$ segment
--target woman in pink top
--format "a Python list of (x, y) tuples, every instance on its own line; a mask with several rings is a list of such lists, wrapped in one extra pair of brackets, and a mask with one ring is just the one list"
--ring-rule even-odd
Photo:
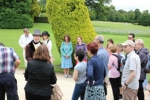
[(110, 55), (108, 64), (109, 74), (109, 78), (113, 93), (114, 100), (119, 100), (119, 80), (120, 72), (117, 70), (118, 66), (118, 58), (113, 55), (114, 54), (116, 54), (117, 50), (117, 46), (113, 44), (108, 46), (108, 51)]

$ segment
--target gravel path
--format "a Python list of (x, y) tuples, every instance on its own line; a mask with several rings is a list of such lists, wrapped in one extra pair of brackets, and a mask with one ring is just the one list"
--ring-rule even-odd
[[(64, 78), (63, 74), (57, 73), (56, 75), (58, 80), (57, 83), (60, 87), (63, 92), (64, 95), (62, 100), (71, 100), (72, 94), (74, 88), (74, 84), (75, 84), (72, 78)], [(23, 75), (24, 71), (23, 69), (17, 69), (15, 74), (18, 84), (18, 92), (20, 100), (25, 100), (24, 85), (25, 87), (26, 82)], [(107, 90), (108, 88), (108, 91), (107, 100), (113, 100), (113, 97), (111, 87), (109, 84)], [(149, 92), (145, 91), (145, 100), (149, 100), (150, 100), (150, 99), (148, 99), (148, 93)]]

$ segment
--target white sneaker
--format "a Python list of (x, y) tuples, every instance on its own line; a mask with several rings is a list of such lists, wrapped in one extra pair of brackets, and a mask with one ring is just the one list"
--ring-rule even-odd
[(66, 74), (63, 76), (66, 78), (68, 78), (68, 75)]
[(73, 77), (71, 75), (67, 74), (67, 77), (69, 78)]

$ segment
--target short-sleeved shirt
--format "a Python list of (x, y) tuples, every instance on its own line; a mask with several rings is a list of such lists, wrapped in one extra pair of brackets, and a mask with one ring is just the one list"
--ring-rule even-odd
[(111, 55), (110, 54), (108, 65), (110, 68), (109, 73), (109, 77), (112, 78), (118, 78), (120, 75), (119, 71), (117, 70), (118, 66), (118, 60), (115, 56)]
[(130, 52), (127, 56), (127, 58), (124, 68), (122, 78), (122, 85), (124, 85), (127, 80), (128, 79), (130, 75), (130, 71), (134, 71), (132, 70), (136, 71), (136, 73), (135, 77), (129, 85), (128, 83), (128, 87), (132, 89), (138, 89), (139, 87), (139, 82), (141, 69), (141, 65), (139, 56), (134, 52), (136, 51), (134, 51)]
[(87, 63), (85, 62), (78, 62), (78, 64), (73, 68), (76, 69), (78, 72), (78, 81), (77, 79), (76, 84), (80, 84), (85, 82), (87, 78), (86, 75), (86, 71)]
[(14, 63), (17, 58), (18, 60), (18, 57), (14, 50), (14, 49), (7, 47), (0, 46), (0, 73), (14, 73), (15, 69)]

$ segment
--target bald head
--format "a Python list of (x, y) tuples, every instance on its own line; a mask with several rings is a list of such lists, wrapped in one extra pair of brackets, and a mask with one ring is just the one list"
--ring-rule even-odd
[(135, 41), (139, 42), (137, 43), (139, 44), (143, 46), (144, 46), (144, 41), (141, 39), (136, 39)]
[(135, 49), (138, 50), (139, 50), (144, 47), (144, 41), (141, 39), (136, 39), (135, 42)]

